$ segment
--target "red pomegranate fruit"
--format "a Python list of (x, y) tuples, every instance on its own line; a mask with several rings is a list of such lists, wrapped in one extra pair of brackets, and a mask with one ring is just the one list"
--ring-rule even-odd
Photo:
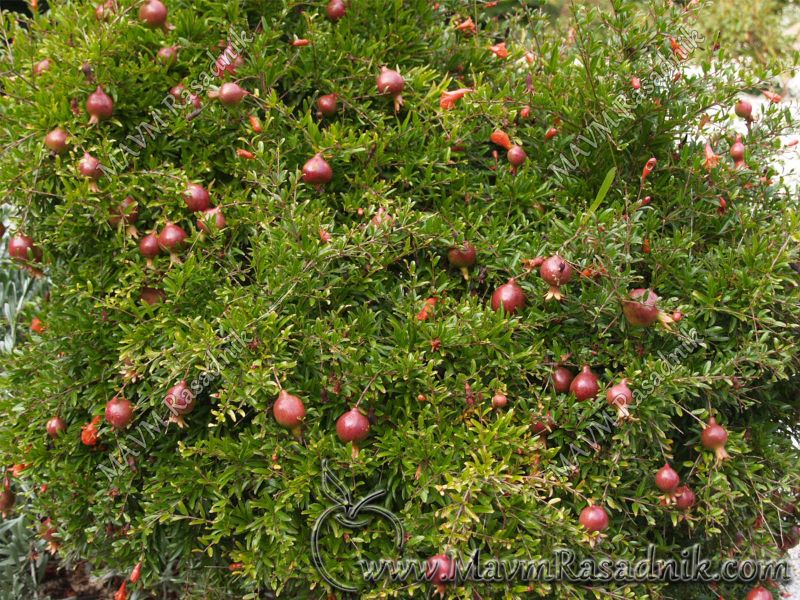
[(384, 66), (381, 71), (376, 80), (377, 89), (381, 95), (390, 95), (393, 99), (395, 112), (398, 112), (404, 102), (401, 94), (405, 87), (405, 80), (397, 71), (389, 69)]
[(629, 418), (630, 414), (628, 407), (632, 402), (633, 396), (631, 391), (627, 384), (627, 379), (623, 378), (619, 383), (611, 387), (607, 392), (607, 402), (617, 409), (618, 417), (621, 420)]
[(146, 27), (153, 28), (166, 27), (168, 12), (167, 7), (159, 0), (146, 0), (139, 10), (139, 17), (144, 23)]
[(524, 307), (526, 300), (525, 295), (521, 287), (517, 284), (515, 278), (510, 278), (508, 282), (498, 287), (493, 294), (491, 300), (491, 306), (494, 311), (498, 311), (502, 308), (507, 314), (513, 314)]
[(464, 241), (461, 246), (454, 247), (449, 249), (447, 256), (449, 264), (459, 269), (465, 280), (469, 280), (469, 268), (475, 264), (477, 255), (475, 247), (469, 241)]
[(92, 181), (90, 186), (94, 192), (98, 189), (94, 182), (102, 176), (102, 168), (99, 160), (88, 153), (84, 153), (83, 157), (79, 162), (78, 169), (81, 174)]
[(107, 1), (97, 5), (95, 9), (95, 16), (96, 20), (101, 21), (108, 21), (116, 12), (118, 7), (115, 0), (107, 0)]
[(493, 409), (500, 409), (506, 407), (508, 402), (508, 399), (506, 395), (499, 392), (492, 397), (491, 402)]
[(169, 389), (165, 397), (164, 401), (172, 414), (169, 421), (175, 423), (182, 428), (186, 426), (183, 417), (189, 414), (195, 409), (196, 397), (189, 388), (185, 380), (181, 380), (178, 384)]
[(8, 253), (11, 258), (19, 262), (40, 262), (42, 254), (41, 251), (34, 243), (32, 238), (23, 234), (17, 234), (10, 239), (8, 243)]
[(112, 207), (109, 211), (109, 216), (107, 221), (112, 227), (116, 227), (122, 224), (126, 225), (126, 232), (130, 237), (138, 237), (138, 232), (136, 228), (133, 224), (138, 220), (138, 203), (131, 197), (127, 195), (116, 207)]
[(140, 296), (141, 300), (151, 306), (161, 303), (166, 299), (166, 295), (163, 290), (147, 286), (143, 286), (140, 292)]
[(302, 169), (303, 181), (314, 186), (320, 191), (323, 185), (327, 184), (332, 180), (333, 174), (332, 169), (325, 159), (323, 158), (322, 153), (317, 153), (303, 165)]
[(696, 496), (689, 486), (684, 485), (677, 488), (674, 493), (675, 499), (675, 505), (678, 510), (687, 511), (693, 507), (696, 501)]
[(426, 579), (432, 583), (437, 589), (440, 595), (443, 595), (446, 585), (455, 581), (455, 562), (446, 554), (438, 554), (427, 559), (426, 564), (425, 573)]
[(757, 586), (752, 588), (746, 597), (746, 600), (773, 600), (773, 596), (771, 592), (762, 586)]
[(597, 377), (591, 370), (590, 365), (584, 365), (581, 371), (572, 381), (570, 385), (570, 391), (578, 401), (585, 401), (596, 397), (599, 391), (599, 382)]
[(193, 212), (198, 212), (206, 210), (210, 207), (210, 196), (208, 190), (201, 185), (192, 183), (188, 185), (188, 186), (183, 195), (187, 208)]
[(597, 505), (589, 505), (582, 510), (579, 517), (580, 524), (590, 533), (599, 532), (605, 530), (609, 525), (609, 518), (604, 508)]
[(550, 433), (556, 429), (556, 424), (549, 410), (544, 417), (535, 416), (532, 420), (531, 425), (531, 430), (534, 435), (545, 437)]
[(168, 67), (174, 66), (177, 62), (178, 56), (178, 47), (176, 46), (161, 47), (157, 53), (157, 61), (161, 64)]
[(448, 260), (451, 265), (458, 268), (465, 268), (474, 265), (476, 261), (476, 249), (470, 242), (464, 241), (461, 246), (451, 248), (448, 252)]
[(573, 372), (567, 368), (560, 366), (553, 371), (552, 378), (554, 387), (557, 393), (565, 393), (569, 392), (571, 384), (574, 378)]
[(517, 169), (526, 161), (527, 155), (525, 151), (521, 146), (517, 145), (512, 145), (507, 151), (507, 158), (509, 162), (512, 166), (512, 170), (516, 173)]
[(722, 461), (730, 457), (725, 448), (728, 437), (727, 431), (717, 423), (715, 418), (711, 417), (701, 434), (701, 443), (707, 449), (714, 450), (717, 461)]
[(302, 426), (306, 413), (304, 404), (300, 398), (282, 389), (279, 394), (273, 405), (273, 415), (278, 424), (290, 430), (296, 438), (300, 438)]
[(157, 236), (155, 232), (151, 232), (142, 238), (139, 243), (139, 253), (146, 258), (148, 267), (153, 267), (153, 263), (152, 259), (160, 253), (160, 249)]
[(370, 426), (368, 418), (361, 413), (357, 407), (353, 407), (348, 411), (341, 415), (337, 421), (336, 426), (337, 435), (342, 442), (347, 443), (352, 442), (353, 446), (352, 454), (354, 458), (358, 456), (358, 448), (357, 444), (367, 438), (369, 434)]
[(745, 157), (745, 147), (743, 143), (740, 135), (737, 135), (735, 141), (732, 145), (730, 149), (730, 155), (734, 162), (737, 167), (743, 165)]
[(157, 239), (159, 248), (164, 251), (169, 252), (171, 257), (171, 262), (180, 262), (176, 254), (182, 247), (188, 236), (182, 228), (174, 223), (168, 222), (159, 234)]
[(556, 299), (560, 301), (563, 297), (559, 288), (570, 281), (573, 275), (573, 270), (570, 264), (558, 255), (553, 255), (543, 261), (540, 267), (540, 275), (544, 281), (550, 285), (549, 290), (545, 296), (546, 300)]
[(337, 113), (338, 109), (338, 96), (333, 93), (331, 94), (327, 94), (319, 97), (316, 103), (317, 109), (317, 114), (318, 118), (331, 117)]
[(659, 320), (666, 324), (673, 321), (672, 319), (660, 311), (657, 305), (660, 298), (652, 289), (639, 288), (630, 291), (627, 298), (622, 303), (623, 313), (630, 324), (636, 326), (641, 326), (645, 327), (651, 325)]
[(672, 500), (674, 496), (674, 492), (678, 487), (680, 483), (680, 477), (676, 471), (666, 462), (663, 467), (656, 472), (655, 479), (656, 487), (663, 492), (664, 492), (668, 500)]
[(734, 109), (735, 113), (738, 117), (742, 118), (749, 122), (752, 121), (752, 110), (753, 108), (751, 103), (745, 100), (741, 100), (736, 103)]
[(68, 145), (68, 134), (63, 130), (59, 126), (48, 133), (44, 139), (44, 145), (55, 154), (62, 154), (66, 149)]
[(226, 225), (226, 221), (224, 216), (220, 207), (214, 207), (204, 210), (197, 220), (197, 227), (203, 232), (207, 234), (213, 233), (224, 229)]
[(86, 110), (90, 117), (89, 123), (92, 125), (99, 123), (100, 121), (111, 117), (113, 113), (113, 100), (103, 91), (102, 87), (98, 85), (95, 91), (87, 97), (86, 106)]
[(106, 420), (111, 424), (113, 428), (118, 430), (126, 428), (133, 419), (133, 405), (125, 398), (120, 396), (116, 396), (106, 403), (105, 414)]
[(343, 0), (330, 0), (326, 7), (326, 14), (329, 20), (335, 22), (344, 17), (346, 12), (346, 6)]
[(248, 93), (245, 89), (241, 88), (238, 84), (230, 82), (225, 82), (219, 89), (216, 95), (221, 103), (227, 106), (231, 106), (239, 104)]
[(58, 416), (54, 416), (49, 419), (46, 424), (46, 430), (48, 437), (55, 438), (65, 432), (67, 427), (66, 424), (62, 418)]

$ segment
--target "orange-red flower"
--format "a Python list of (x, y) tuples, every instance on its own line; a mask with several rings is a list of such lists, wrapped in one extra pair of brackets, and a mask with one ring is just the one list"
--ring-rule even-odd
[(94, 446), (97, 444), (99, 437), (97, 427), (103, 417), (97, 416), (92, 419), (92, 421), (82, 427), (81, 438), (82, 443), (87, 446)]
[(461, 99), (468, 93), (475, 91), (471, 88), (460, 88), (456, 90), (448, 91), (443, 92), (440, 98), (440, 108), (447, 110), (452, 110), (455, 106), (455, 102)]
[(512, 143), (509, 137), (506, 133), (501, 130), (495, 130), (490, 136), (490, 140), (494, 143), (502, 147), (507, 150), (511, 148)]
[(508, 57), (509, 53), (506, 47), (505, 41), (490, 47), (490, 51), (495, 54), (499, 58), (504, 59)]
[(214, 70), (216, 76), (221, 78), (227, 73), (233, 75), (237, 75), (237, 68), (244, 64), (244, 60), (242, 56), (238, 54), (232, 45), (228, 44), (225, 49), (216, 60)]
[(126, 589), (127, 585), (127, 581), (123, 581), (123, 583), (115, 594), (113, 600), (127, 600), (127, 594)]
[(681, 60), (685, 60), (688, 56), (688, 52), (680, 45), (674, 37), (670, 37), (669, 40), (671, 48), (675, 56)]
[(263, 129), (260, 119), (255, 115), (251, 115), (248, 117), (252, 130), (257, 133), (262, 133)]
[(142, 562), (138, 562), (130, 573), (129, 579), (132, 583), (136, 583), (139, 579), (141, 574)]
[(645, 181), (648, 176), (654, 169), (657, 163), (657, 158), (653, 157), (648, 160), (643, 169), (641, 179), (642, 185), (644, 185)]
[(11, 474), (16, 478), (18, 478), (20, 474), (30, 466), (30, 465), (22, 463), (24, 464), (14, 464), (11, 468)]
[(708, 142), (705, 147), (705, 159), (702, 165), (709, 171), (718, 166), (720, 156), (716, 154), (712, 148)]
[(455, 28), (460, 31), (467, 33), (475, 33), (477, 29), (476, 25), (470, 16), (466, 19), (456, 24)]
[(426, 300), (424, 305), (421, 311), (417, 315), (417, 319), (420, 321), (424, 321), (432, 316), (434, 307), (438, 300), (436, 297), (431, 297)]

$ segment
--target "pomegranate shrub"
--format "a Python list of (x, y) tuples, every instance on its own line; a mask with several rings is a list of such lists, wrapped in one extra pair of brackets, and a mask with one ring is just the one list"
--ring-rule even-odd
[[(777, 133), (789, 125), (779, 103), (747, 120), (734, 111), (738, 86), (771, 91), (762, 72), (736, 71), (722, 63), (702, 76), (685, 67), (720, 58), (713, 42), (690, 37), (694, 7), (614, 2), (616, 10), (579, 8), (563, 29), (513, 3), (354, 0), (310, 3), (120, 2), (101, 20), (88, 2), (60, 3), (24, 28), (5, 20), (14, 53), (2, 52), (0, 187), (15, 216), (4, 241), (15, 239), (7, 266), (49, 279), (51, 294), (34, 308), (37, 325), (0, 367), (0, 481), (49, 525), (63, 555), (90, 560), (96, 570), (127, 573), (142, 561), (128, 592), (156, 585), (169, 567), (196, 597), (221, 589), (235, 597), (326, 598), (332, 591), (311, 562), (311, 525), (332, 502), (322, 488), (321, 463), (325, 458), (357, 501), (376, 488), (407, 530), (404, 556), (421, 559), (481, 549), (485, 557), (546, 558), (562, 546), (584, 555), (639, 559), (650, 542), (664, 558), (699, 543), (707, 557), (773, 557), (796, 543), (798, 380), (798, 219), (790, 194), (770, 165), (783, 150)], [(376, 520), (365, 530), (328, 526), (320, 533), (321, 555), (337, 579), (358, 585), (358, 558), (397, 557), (391, 522)], [(554, 597), (744, 597), (753, 585), (686, 586), (531, 583), (531, 592)], [(526, 589), (439, 579), (434, 584), (455, 597), (516, 598)], [(383, 581), (364, 588), (364, 597), (409, 594), (401, 584)], [(77, 166), (86, 154), (101, 165), (87, 177)], [(161, 48), (179, 48), (168, 68), (156, 59)], [(410, 583), (420, 597), (436, 586)]]

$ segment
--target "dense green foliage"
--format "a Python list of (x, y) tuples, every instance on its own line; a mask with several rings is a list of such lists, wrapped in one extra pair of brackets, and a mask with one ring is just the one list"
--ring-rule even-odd
[[(52, 295), (37, 313), (47, 329), (17, 347), (0, 382), (0, 464), (31, 464), (20, 476), (48, 489), (30, 498), (39, 515), (53, 518), (64, 555), (88, 558), (98, 567), (126, 572), (141, 559), (144, 586), (167, 574), (187, 577), (186, 597), (257, 597), (273, 590), (294, 598), (324, 598), (330, 590), (311, 564), (310, 526), (330, 504), (321, 487), (321, 461), (326, 458), (357, 499), (378, 487), (406, 530), (405, 556), (423, 558), (446, 550), (502, 558), (549, 558), (558, 546), (592, 552), (577, 516), (590, 499), (607, 507), (612, 522), (593, 552), (616, 558), (642, 558), (649, 542), (665, 557), (698, 542), (707, 556), (766, 557), (795, 522), (782, 510), (798, 491), (798, 324), (798, 213), (782, 180), (769, 170), (790, 117), (779, 103), (745, 135), (747, 166), (736, 170), (728, 156), (735, 120), (731, 110), (737, 90), (762, 86), (766, 73), (732, 71), (690, 27), (684, 8), (615, 0), (597, 9), (575, 9), (564, 32), (530, 6), (423, 0), (350, 0), (345, 18), (332, 24), (322, 2), (169, 2), (171, 31), (142, 27), (136, 4), (127, 0), (104, 22), (87, 2), (66, 2), (20, 27), (5, 15), (0, 105), (0, 194), (16, 207), (18, 226), (42, 248)], [(332, 522), (322, 538), (326, 563), (343, 581), (355, 582), (355, 559), (397, 556), (386, 521), (353, 532)], [(634, 392), (633, 420), (620, 423), (604, 395), (583, 404), (554, 391), (549, 375), (556, 363), (592, 366), (604, 389), (626, 376)], [(150, 270), (123, 226), (108, 225), (109, 211), (128, 195), (137, 200), (139, 232), (159, 231), (171, 220), (190, 233), (180, 265), (161, 255)], [(716, 597), (706, 586), (531, 584), (532, 596), (573, 597)], [(664, 310), (685, 315), (670, 327), (632, 328), (622, 316), (620, 301), (639, 286), (658, 290)], [(213, 59), (235, 37), (245, 60), (233, 78), (252, 94), (229, 108), (206, 96), (219, 85)], [(566, 285), (564, 302), (545, 302), (547, 286), (525, 260), (558, 252), (585, 274)], [(686, 518), (661, 504), (652, 477), (667, 459), (699, 498)], [(189, 181), (207, 185), (228, 226), (201, 236), (181, 196)], [(102, 422), (97, 446), (82, 445), (80, 431), (118, 394), (136, 406), (133, 424), (121, 433)], [(357, 459), (336, 436), (335, 420), (357, 402), (374, 423)], [(280, 385), (305, 400), (306, 412), (302, 442), (274, 422), (271, 407)], [(202, 389), (185, 429), (167, 425), (166, 391), (182, 379)], [(527, 306), (515, 316), (490, 310), (490, 295), (513, 276), (527, 295)], [(700, 432), (711, 414), (728, 429), (731, 459), (720, 463), (700, 443)], [(405, 76), (404, 105), (397, 115), (374, 83), (383, 64)], [(114, 100), (114, 117), (89, 127), (84, 101), (99, 83)], [(322, 151), (335, 175), (321, 191), (301, 181), (301, 166)], [(468, 239), (479, 254), (468, 280), (446, 262), (447, 249)], [(490, 134), (505, 130), (529, 155), (515, 176)], [(519, 597), (529, 583), (457, 587), (452, 596)], [(76, 168), (85, 151), (109, 168), (94, 191)], [(167, 91), (180, 82), (201, 92), (202, 110), (174, 104)], [(54, 158), (41, 141), (57, 125), (72, 136), (69, 151)], [(431, 593), (431, 585), (400, 586), (384, 581), (363, 595)], [(313, 103), (331, 91), (339, 95), (339, 114), (319, 120)], [(154, 60), (159, 47), (178, 45), (178, 63), (169, 69)], [(55, 414), (67, 421), (67, 434), (51, 441), (44, 425)], [(439, 104), (443, 91), (473, 87), (450, 111)], [(549, 411), (558, 427), (545, 439), (531, 427)], [(166, 300), (153, 306), (140, 301), (143, 286), (164, 290)], [(488, 399), (499, 389), (509, 397), (508, 409), (493, 412)], [(717, 167), (704, 167), (706, 139), (721, 157)], [(417, 318), (430, 296), (439, 299), (427, 319)], [(50, 56), (52, 69), (34, 77), (33, 66)], [(748, 586), (720, 586), (721, 593), (743, 596)], [(505, 60), (488, 49), (503, 40), (510, 54)], [(642, 169), (652, 156), (658, 164), (643, 182)], [(455, 28), (471, 16), (477, 33)], [(254, 132), (249, 116), (258, 116), (264, 131)], [(690, 56), (676, 59), (676, 43)]]

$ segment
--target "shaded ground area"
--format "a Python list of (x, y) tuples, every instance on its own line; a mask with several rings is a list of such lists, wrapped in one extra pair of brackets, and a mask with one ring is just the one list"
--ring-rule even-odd
[(115, 590), (110, 587), (113, 582), (103, 582), (91, 577), (89, 566), (85, 563), (80, 563), (71, 569), (61, 568), (57, 560), (53, 560), (48, 563), (44, 578), (38, 590), (40, 597), (56, 600), (113, 600)]

